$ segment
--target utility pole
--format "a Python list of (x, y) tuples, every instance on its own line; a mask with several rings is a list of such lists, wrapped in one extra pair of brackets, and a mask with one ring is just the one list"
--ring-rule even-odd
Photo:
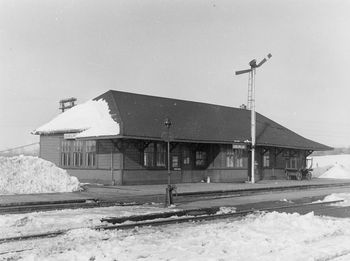
[(263, 65), (266, 61), (272, 57), (271, 53), (269, 53), (266, 58), (262, 60), (257, 64), (256, 58), (255, 60), (254, 58), (253, 60), (249, 62), (250, 68), (245, 70), (236, 71), (235, 74), (238, 75), (242, 74), (249, 73), (248, 88), (248, 100), (247, 109), (252, 111), (251, 112), (251, 182), (255, 184), (255, 156), (256, 134), (256, 124), (255, 101), (255, 81), (256, 69)]

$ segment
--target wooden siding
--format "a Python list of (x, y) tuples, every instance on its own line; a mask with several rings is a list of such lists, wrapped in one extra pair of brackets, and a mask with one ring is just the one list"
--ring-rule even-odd
[(124, 158), (125, 156), (124, 163), (124, 169), (127, 170), (136, 170), (145, 169), (142, 164), (142, 154), (140, 150), (138, 149), (134, 143), (130, 143), (128, 147), (124, 152)]
[[(123, 185), (130, 185), (153, 184), (167, 184), (168, 179), (168, 175), (167, 170), (149, 170), (145, 171), (141, 170), (124, 170), (123, 177)], [(204, 180), (206, 171), (204, 170), (192, 170), (190, 171), (171, 171), (171, 183), (184, 183), (199, 182), (202, 180)]]
[(211, 182), (235, 182), (242, 183), (248, 180), (248, 173), (247, 169), (211, 169), (205, 174), (210, 178)]
[(285, 174), (284, 169), (272, 169), (268, 168), (270, 169), (263, 169), (263, 179), (266, 180), (276, 179), (281, 180), (286, 179), (286, 175)]
[(80, 182), (98, 183), (101, 184), (114, 185), (114, 184), (118, 185), (122, 185), (122, 173), (119, 169), (119, 171), (113, 171), (113, 174), (110, 170), (86, 169), (66, 169), (69, 174), (78, 178)]
[(97, 154), (97, 168), (100, 169), (111, 169), (111, 162), (113, 157), (113, 169), (119, 170), (121, 167), (122, 154), (118, 152), (119, 153), (113, 153), (113, 155), (109, 154)]
[(47, 160), (52, 162), (58, 166), (60, 165), (60, 139), (63, 137), (60, 135), (40, 135), (40, 153), (39, 151), (40, 158)]

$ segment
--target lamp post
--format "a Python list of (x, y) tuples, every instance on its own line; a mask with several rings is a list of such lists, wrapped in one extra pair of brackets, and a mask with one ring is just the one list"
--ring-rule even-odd
[(164, 139), (167, 143), (167, 166), (168, 180), (166, 190), (165, 203), (165, 207), (166, 207), (173, 204), (173, 197), (172, 192), (177, 188), (173, 185), (171, 185), (171, 179), (170, 160), (170, 141), (171, 139), (170, 128), (172, 124), (170, 119), (168, 118), (166, 118), (164, 122), (165, 128), (166, 126), (167, 131), (164, 136), (166, 137)]
[(272, 57), (273, 56), (269, 53), (265, 59), (261, 60), (257, 65), (257, 61), (255, 59), (249, 62), (250, 69), (243, 70), (239, 71), (236, 71), (235, 74), (238, 75), (242, 74), (249, 73), (248, 88), (248, 107), (251, 111), (251, 166), (251, 182), (255, 184), (255, 156), (256, 134), (256, 124), (255, 101), (255, 79), (256, 69), (263, 65), (266, 61)]
[(171, 179), (170, 162), (170, 128), (172, 123), (171, 122), (169, 118), (166, 118), (164, 122), (165, 127), (166, 125), (167, 131), (167, 164), (168, 182), (168, 188), (171, 184)]

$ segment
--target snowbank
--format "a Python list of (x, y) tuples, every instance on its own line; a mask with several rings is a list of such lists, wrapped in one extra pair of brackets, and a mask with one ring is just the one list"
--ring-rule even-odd
[(331, 166), (335, 164), (340, 164), (345, 166), (346, 167), (350, 168), (350, 155), (348, 154), (345, 154), (341, 155), (334, 155), (316, 156), (310, 158), (313, 158), (313, 167), (315, 168)]
[(350, 170), (344, 166), (340, 164), (336, 163), (336, 164), (326, 171), (326, 172), (319, 176), (319, 178), (323, 178), (338, 179), (350, 179)]
[(119, 217), (150, 214), (153, 213), (160, 213), (177, 211), (174, 209), (170, 209), (161, 207), (149, 206), (145, 205), (143, 206), (118, 206), (81, 209), (69, 209), (19, 214), (8, 214), (0, 215), (0, 238), (11, 237), (42, 233), (45, 233), (62, 230), (81, 228), (88, 228), (88, 227), (105, 225), (106, 223), (101, 221), (102, 218), (113, 217)]
[[(306, 215), (278, 213), (255, 214), (241, 219), (231, 219), (209, 222), (177, 224), (161, 227), (146, 227), (122, 231), (95, 231), (87, 229), (79, 229), (71, 231), (64, 236), (43, 241), (34, 241), (20, 247), (30, 249), (25, 252), (16, 252), (12, 255), (2, 255), (9, 260), (50, 260), (184, 260), (212, 260), (261, 261), (282, 260), (286, 261), (307, 260), (336, 260), (339, 256), (349, 261), (350, 253), (349, 241), (350, 235), (350, 219), (339, 219), (315, 216), (312, 212)], [(17, 251), (18, 242), (4, 246), (3, 252), (8, 251), (12, 248)]]
[(120, 130), (117, 122), (113, 120), (110, 114), (109, 107), (105, 100), (102, 99), (97, 101), (93, 100), (90, 100), (84, 103), (78, 105), (70, 109), (59, 115), (49, 122), (35, 130), (33, 133), (36, 134), (46, 134), (58, 132), (80, 132), (76, 137), (80, 138), (85, 137), (107, 136), (114, 135), (118, 135)]
[(325, 178), (331, 178), (346, 179), (350, 178), (350, 173), (348, 173), (350, 169), (350, 155), (348, 154), (345, 154), (341, 155), (336, 155), (316, 156), (312, 157), (313, 159), (313, 175), (314, 177)]
[(69, 176), (65, 170), (59, 168), (51, 162), (36, 157), (28, 156), (18, 156), (14, 157), (0, 157), (0, 194), (21, 194), (42, 193), (65, 192), (70, 192), (79, 190), (79, 182), (77, 178)]
[(314, 203), (323, 202), (328, 202), (332, 201), (343, 200), (342, 202), (332, 204), (332, 205), (341, 207), (345, 207), (350, 206), (350, 194), (348, 193), (334, 193), (327, 196), (322, 200), (317, 201)]

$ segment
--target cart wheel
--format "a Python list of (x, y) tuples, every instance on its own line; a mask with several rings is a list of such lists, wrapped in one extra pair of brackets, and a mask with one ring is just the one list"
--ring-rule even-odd
[(297, 172), (296, 175), (296, 179), (300, 181), (302, 179), (302, 175), (301, 172)]
[(312, 174), (309, 170), (309, 172), (307, 172), (306, 176), (307, 180), (311, 180), (312, 178)]

